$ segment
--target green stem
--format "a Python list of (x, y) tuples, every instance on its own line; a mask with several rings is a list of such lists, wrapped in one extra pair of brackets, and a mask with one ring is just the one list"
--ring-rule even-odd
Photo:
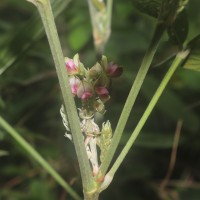
[(36, 5), (39, 11), (47, 36), (50, 46), (54, 61), (62, 93), (64, 102), (72, 134), (76, 152), (78, 159), (83, 185), (83, 189), (86, 191), (93, 191), (96, 187), (96, 185), (93, 178), (92, 173), (87, 155), (80, 127), (80, 123), (75, 104), (74, 99), (72, 95), (67, 72), (64, 61), (64, 57), (62, 51), (54, 19), (52, 12), (51, 6), (49, 0), (28, 0)]
[(7, 131), (29, 155), (39, 163), (54, 179), (70, 194), (73, 198), (77, 200), (81, 200), (81, 199), (78, 195), (65, 181), (48, 163), (24, 138), (20, 136), (20, 134), (14, 129), (0, 116), (0, 123), (1, 127)]
[(98, 200), (99, 198), (99, 192), (97, 191), (93, 191), (95, 192), (88, 193), (84, 193), (84, 200)]
[(110, 36), (111, 30), (110, 26), (111, 28), (112, 9), (112, 0), (108, 0), (106, 6), (103, 0), (101, 3), (99, 0), (88, 0), (89, 9), (93, 32), (93, 36), (95, 48), (96, 48), (97, 58), (100, 59), (105, 48), (107, 42)]
[(152, 40), (147, 50), (143, 60), (140, 68), (133, 84), (125, 104), (120, 117), (113, 137), (112, 142), (106, 157), (104, 161), (101, 166), (99, 176), (104, 176), (108, 168), (116, 150), (120, 140), (126, 124), (131, 111), (136, 99), (146, 75), (152, 61), (153, 57), (155, 53), (160, 40), (165, 30), (165, 25), (160, 23), (158, 23), (155, 29), (155, 31), (153, 35)]
[(119, 167), (130, 149), (135, 141), (140, 132), (148, 118), (165, 88), (175, 71), (180, 64), (183, 59), (188, 55), (188, 52), (189, 51), (179, 52), (175, 59), (165, 76), (159, 86), (150, 102), (143, 115), (141, 118), (132, 134), (127, 143), (120, 154), (112, 167), (108, 173), (109, 176), (113, 177), (115, 173)]

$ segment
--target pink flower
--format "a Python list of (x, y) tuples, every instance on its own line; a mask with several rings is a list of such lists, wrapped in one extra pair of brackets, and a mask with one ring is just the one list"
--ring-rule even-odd
[(77, 95), (80, 99), (81, 97), (81, 100), (86, 101), (93, 96), (93, 88), (91, 84), (85, 81), (82, 81), (78, 88)]
[(80, 84), (80, 80), (76, 77), (75, 76), (71, 76), (69, 79), (69, 81), (71, 88), (72, 93), (74, 96), (77, 95), (78, 88)]
[(122, 67), (118, 67), (118, 65), (111, 62), (112, 63), (109, 63), (106, 69), (106, 74), (110, 77), (118, 77), (122, 74), (123, 70), (123, 68)]
[(80, 98), (84, 101), (86, 101), (91, 97), (94, 95), (90, 92), (88, 91), (84, 91), (86, 92), (83, 92)]
[(96, 87), (96, 89), (95, 90), (98, 95), (108, 95), (109, 93), (106, 87)]
[(109, 97), (109, 92), (106, 87), (96, 87), (95, 90), (101, 100), (104, 102), (108, 100), (109, 100), (110, 96)]
[(66, 58), (65, 61), (67, 71), (69, 75), (73, 75), (78, 73), (79, 72), (79, 68), (77, 67), (72, 59)]

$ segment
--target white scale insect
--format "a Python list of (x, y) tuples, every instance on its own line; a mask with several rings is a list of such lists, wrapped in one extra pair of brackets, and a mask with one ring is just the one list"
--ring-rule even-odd
[[(97, 138), (96, 136), (100, 134), (100, 131), (98, 126), (94, 121), (94, 119), (83, 119), (80, 125), (81, 127), (81, 131), (85, 133), (86, 134), (85, 139), (85, 145), (88, 158), (92, 164), (93, 170), (94, 175), (98, 173), (99, 166), (98, 164), (97, 147)], [(69, 133), (70, 131), (69, 125), (67, 117), (65, 113), (65, 110), (63, 105), (61, 105), (60, 112), (62, 119), (64, 127), (65, 125), (66, 131), (64, 135), (66, 137), (72, 141), (72, 135)], [(96, 134), (92, 134), (92, 132), (94, 133)], [(88, 133), (90, 134), (87, 134)]]
[(62, 118), (63, 124), (65, 127), (67, 132), (65, 132), (64, 136), (71, 140), (72, 142), (72, 135), (69, 133), (67, 133), (71, 131), (70, 130), (69, 125), (67, 117), (65, 113), (65, 110), (63, 105), (61, 105), (60, 112)]

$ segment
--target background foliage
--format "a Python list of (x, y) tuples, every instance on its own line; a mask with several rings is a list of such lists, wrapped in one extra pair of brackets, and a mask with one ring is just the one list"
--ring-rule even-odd
[[(25, 1), (13, 0), (1, 0), (0, 5), (0, 112), (48, 161), (81, 195), (81, 182), (76, 157), (72, 143), (63, 137), (65, 131), (59, 114), (61, 100), (60, 91), (49, 48), (40, 20), (34, 7)], [(110, 187), (102, 195), (102, 199), (122, 199), (147, 200), (167, 199), (196, 200), (200, 198), (200, 149), (200, 73), (194, 72), (180, 68), (173, 78), (147, 123), (132, 150), (128, 155)], [(106, 119), (110, 119), (114, 129), (126, 98), (151, 37), (154, 24), (154, 19), (138, 12), (130, 0), (123, 1), (117, 0), (114, 3), (112, 27), (112, 34), (107, 46), (105, 54), (112, 60), (124, 67), (124, 73), (122, 77), (113, 81), (111, 87), (112, 99), (107, 105)], [(0, 199), (5, 200), (32, 200), (71, 199), (56, 182), (32, 160), (25, 153), (4, 131), (0, 128)], [(79, 51), (81, 59), (87, 67), (92, 67), (95, 61), (95, 53), (92, 38), (92, 33), (87, 5), (86, 1), (52, 0), (58, 29), (64, 53), (69, 58)], [(152, 95), (161, 80), (169, 65), (170, 61), (160, 64), (161, 55), (157, 55), (151, 68), (131, 116), (121, 143), (122, 148), (140, 118)], [(170, 179), (162, 191), (160, 185), (164, 179), (168, 169), (172, 146), (178, 120), (183, 122), (175, 166)], [(189, 30), (187, 41), (199, 34), (200, 20), (199, 8), (200, 4), (199, 0), (193, 0), (186, 8), (189, 21)], [(168, 41), (167, 33), (162, 41)]]

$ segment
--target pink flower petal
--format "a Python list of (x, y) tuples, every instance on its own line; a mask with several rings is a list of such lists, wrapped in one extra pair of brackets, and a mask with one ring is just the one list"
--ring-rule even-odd
[(78, 73), (79, 70), (72, 59), (68, 59), (67, 57), (66, 62), (66, 68), (68, 72), (69, 75), (73, 75)]
[(109, 93), (109, 92), (106, 87), (97, 87), (95, 90), (98, 95), (108, 95)]
[(108, 76), (113, 77), (118, 77), (122, 74), (123, 70), (123, 68), (122, 67), (118, 67), (118, 65), (112, 63), (108, 63), (110, 64), (107, 66), (106, 72)]
[(89, 98), (93, 96), (93, 88), (91, 84), (85, 81), (82, 81), (79, 86), (77, 92), (77, 96), (83, 100), (85, 101), (89, 99)]
[(88, 91), (84, 92), (81, 96), (81, 99), (84, 101), (86, 101), (91, 97), (94, 95), (90, 92), (86, 92)]
[(71, 76), (69, 79), (70, 87), (71, 85), (71, 90), (73, 94), (73, 95), (77, 95), (78, 88), (80, 84), (80, 80), (76, 77), (75, 76)]

